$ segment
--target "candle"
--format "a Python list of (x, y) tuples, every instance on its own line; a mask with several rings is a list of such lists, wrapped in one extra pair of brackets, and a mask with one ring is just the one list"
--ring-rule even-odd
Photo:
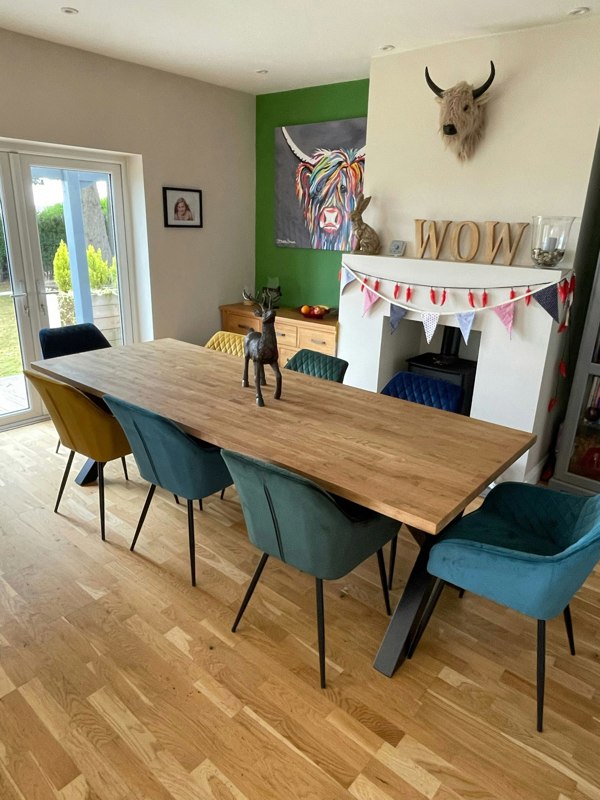
[(542, 247), (543, 250), (549, 252), (556, 250), (557, 241), (557, 237), (548, 236), (544, 239)]

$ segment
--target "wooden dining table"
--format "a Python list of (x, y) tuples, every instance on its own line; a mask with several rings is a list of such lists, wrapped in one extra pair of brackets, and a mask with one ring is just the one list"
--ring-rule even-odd
[(308, 477), (329, 491), (405, 523), (421, 548), (373, 664), (381, 672), (390, 677), (402, 662), (430, 595), (432, 583), (426, 569), (429, 550), (437, 535), (493, 481), (533, 445), (536, 437), (531, 434), (283, 369), (282, 399), (273, 400), (274, 378), (267, 366), (268, 387), (263, 388), (264, 408), (256, 405), (254, 387), (242, 388), (243, 359), (173, 339), (162, 339), (138, 344), (110, 348), (35, 362), (31, 367), (98, 397), (108, 393), (170, 418), (191, 434), (218, 446), (274, 463)]

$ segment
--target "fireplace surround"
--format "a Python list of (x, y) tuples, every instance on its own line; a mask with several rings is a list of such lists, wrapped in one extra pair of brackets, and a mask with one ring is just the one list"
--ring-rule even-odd
[[(511, 286), (519, 293), (519, 288), (553, 282), (570, 270), (568, 263), (563, 270), (437, 261), (351, 254), (342, 256), (342, 263), (361, 277), (367, 274), (371, 287), (376, 276), (380, 281), (380, 292), (392, 302), (394, 283), (413, 286), (413, 296), (407, 305), (420, 311), (409, 311), (393, 334), (389, 325), (390, 301), (381, 298), (363, 315), (364, 297), (358, 279), (347, 285), (340, 294), (339, 313), (338, 356), (350, 362), (344, 381), (348, 384), (374, 392), (380, 391), (392, 375), (408, 366), (408, 359), (430, 351), (440, 352), (444, 325), (458, 327), (454, 312), (468, 310), (467, 291), (472, 287), (478, 302), (482, 296), (479, 287), (487, 287), (489, 307), (508, 299)], [(477, 361), (470, 415), (479, 419), (534, 433), (539, 437), (533, 448), (506, 471), (501, 480), (537, 481), (549, 446), (553, 414), (548, 412), (548, 403), (555, 392), (562, 339), (556, 321), (533, 299), (528, 307), (521, 299), (517, 302), (511, 337), (493, 309), (477, 307), (468, 347), (461, 343), (460, 358)], [(444, 312), (430, 344), (426, 342), (421, 316), (422, 312)], [(429, 300), (429, 287), (447, 290), (447, 300), (443, 308)]]

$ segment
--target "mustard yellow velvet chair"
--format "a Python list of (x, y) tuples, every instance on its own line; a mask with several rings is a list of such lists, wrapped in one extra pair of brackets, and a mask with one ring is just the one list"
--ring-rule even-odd
[(24, 370), (26, 376), (39, 393), (58, 432), (61, 443), (71, 451), (68, 458), (54, 509), (57, 513), (72, 464), (75, 451), (97, 462), (98, 473), (101, 537), (105, 541), (104, 470), (105, 463), (131, 453), (130, 445), (119, 423), (109, 412), (101, 408), (83, 393), (73, 387), (55, 380), (36, 372)]
[(244, 335), (226, 331), (217, 331), (206, 344), (205, 348), (225, 352), (238, 357), (244, 357)]

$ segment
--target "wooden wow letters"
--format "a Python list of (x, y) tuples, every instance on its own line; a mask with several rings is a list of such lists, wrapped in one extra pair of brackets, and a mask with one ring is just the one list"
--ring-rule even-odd
[(471, 221), (440, 221), (415, 219), (415, 249), (418, 258), (424, 258), (429, 248), (428, 258), (435, 260), (439, 258), (440, 252), (449, 232), (451, 254), (454, 260), (464, 262), (471, 262), (479, 252), (482, 238), (483, 238), (483, 252), (479, 259), (479, 262), (493, 264), (502, 247), (502, 259), (505, 266), (511, 265), (520, 243), (524, 232), (530, 223), (515, 223), (488, 221), (482, 224)]

